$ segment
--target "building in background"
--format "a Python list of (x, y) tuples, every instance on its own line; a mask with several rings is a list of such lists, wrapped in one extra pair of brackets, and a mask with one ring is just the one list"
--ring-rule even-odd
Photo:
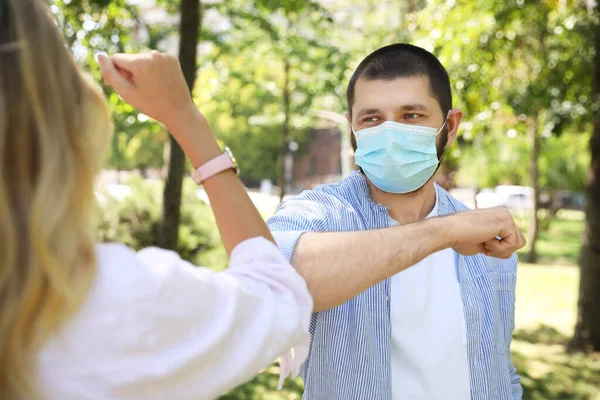
[(341, 151), (341, 131), (336, 127), (313, 128), (307, 146), (307, 150), (296, 157), (293, 170), (293, 183), (292, 188), (293, 192), (299, 192), (307, 189), (311, 189), (321, 184), (338, 181), (343, 178), (342, 170)]

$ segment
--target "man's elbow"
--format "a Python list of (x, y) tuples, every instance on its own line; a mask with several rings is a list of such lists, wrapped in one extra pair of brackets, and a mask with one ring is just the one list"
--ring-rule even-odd
[(303, 268), (302, 264), (296, 263), (294, 261), (295, 256), (292, 260), (292, 264), (300, 276), (302, 276), (306, 283), (309, 291), (313, 299), (313, 311), (318, 312), (326, 310), (333, 307), (331, 300), (318, 282), (315, 282), (315, 279), (312, 275), (307, 268)]
[(310, 232), (300, 237), (292, 255), (291, 260), (292, 265), (300, 276), (302, 276), (306, 283), (309, 291), (313, 299), (313, 308), (314, 312), (318, 312), (327, 310), (336, 306), (335, 299), (331, 298), (333, 287), (323, 283), (325, 277), (320, 274), (315, 266), (323, 263), (323, 260), (319, 260), (306, 248), (311, 246), (310, 241), (313, 235)]
[(307, 268), (307, 264), (299, 261), (295, 254), (292, 259), (292, 264), (296, 271), (305, 280), (308, 289), (313, 299), (313, 311), (316, 312), (324, 311), (337, 305), (331, 300), (331, 293), (332, 287), (327, 288), (322, 285), (318, 277), (314, 276), (312, 268)]

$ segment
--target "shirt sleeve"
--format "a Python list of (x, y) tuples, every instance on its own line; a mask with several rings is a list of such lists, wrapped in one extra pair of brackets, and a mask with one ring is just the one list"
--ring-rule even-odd
[[(121, 361), (116, 367), (114, 373), (119, 374), (119, 368), (126, 370), (132, 385), (123, 384), (115, 395), (119, 398), (138, 398), (135, 393), (138, 387), (152, 388), (145, 391), (143, 398), (160, 399), (212, 399), (248, 380), (293, 346), (309, 341), (308, 327), (312, 310), (312, 301), (304, 281), (287, 262), (275, 245), (263, 238), (254, 238), (239, 244), (231, 255), (230, 268), (219, 273), (205, 268), (197, 268), (182, 260), (174, 253), (154, 248), (147, 249), (138, 253), (138, 259), (148, 268), (157, 288), (154, 295), (139, 306), (132, 322), (142, 330), (138, 335), (147, 339), (128, 344)], [(307, 357), (303, 352), (296, 357)]]
[[(293, 198), (282, 203), (274, 215), (266, 222), (279, 248), (286, 259), (291, 262), (298, 241), (303, 234), (307, 232), (322, 232), (327, 231), (328, 222), (326, 209), (317, 202), (306, 197), (306, 195), (300, 195), (299, 197)], [(306, 341), (301, 343), (282, 357), (281, 362), (281, 371), (279, 385), (280, 390), (283, 382), (287, 376), (291, 374), (292, 378), (297, 378), (301, 367), (308, 355), (310, 344), (310, 338), (306, 338)]]
[(327, 231), (328, 220), (325, 208), (320, 204), (305, 197), (298, 197), (286, 201), (280, 205), (274, 216), (267, 220), (267, 224), (279, 248), (287, 260), (291, 262), (298, 240), (305, 232), (323, 232)]

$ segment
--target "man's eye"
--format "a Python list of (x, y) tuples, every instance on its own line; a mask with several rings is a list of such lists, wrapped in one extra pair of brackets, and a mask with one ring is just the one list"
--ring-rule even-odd
[(416, 119), (422, 116), (419, 114), (412, 113), (410, 114), (405, 114), (404, 117), (406, 119)]
[(378, 121), (378, 117), (367, 117), (363, 119), (363, 122), (374, 122)]

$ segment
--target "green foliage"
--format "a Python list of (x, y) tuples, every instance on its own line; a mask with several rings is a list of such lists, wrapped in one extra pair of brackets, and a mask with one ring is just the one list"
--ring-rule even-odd
[[(566, 210), (561, 210), (553, 221), (541, 232), (536, 247), (539, 254), (539, 259), (542, 264), (565, 264), (572, 265), (578, 263), (584, 225), (583, 220), (584, 216), (582, 212)], [(524, 233), (527, 233), (528, 221), (524, 215), (514, 217)], [(523, 261), (527, 259), (530, 244), (528, 242), (527, 246), (518, 251), (519, 258)]]
[[(204, 15), (211, 10), (228, 22), (223, 29), (208, 27), (202, 31), (200, 39), (211, 49), (200, 61), (199, 81), (196, 87), (196, 100), (215, 128), (220, 140), (232, 148), (240, 161), (243, 180), (255, 182), (265, 178), (275, 179), (277, 175), (276, 160), (280, 146), (284, 112), (290, 115), (291, 140), (306, 141), (308, 129), (316, 123), (310, 115), (311, 108), (320, 108), (335, 101), (332, 93), (341, 94), (346, 62), (349, 56), (339, 51), (326, 40), (326, 33), (332, 29), (331, 18), (323, 7), (312, 1), (293, 1), (287, 2), (230, 0), (220, 3), (203, 4)], [(135, 6), (124, 0), (110, 2), (99, 0), (52, 0), (53, 10), (77, 60), (92, 74), (97, 81), (101, 81), (98, 67), (92, 57), (100, 50), (108, 53), (138, 51), (148, 48), (157, 48), (160, 42), (172, 34), (175, 27), (164, 24), (148, 24)], [(108, 166), (118, 169), (160, 167), (163, 163), (163, 148), (168, 136), (162, 127), (134, 110), (108, 89), (106, 89), (114, 114), (115, 129)], [(289, 110), (284, 110), (282, 97), (284, 82), (284, 65), (290, 63), (291, 99)], [(170, 13), (177, 13), (179, 2), (158, 1)], [(146, 43), (140, 42), (140, 37), (133, 37), (134, 29), (148, 31)]]
[[(452, 80), (456, 106), (466, 111), (458, 146), (451, 147), (445, 157), (446, 167), (459, 170), (459, 183), (492, 186), (502, 182), (529, 184), (526, 167), (530, 154), (526, 133), (536, 121), (542, 138), (540, 185), (549, 192), (561, 187), (579, 191), (585, 178), (583, 171), (588, 160), (585, 140), (579, 139), (581, 133), (587, 134), (595, 107), (591, 100), (592, 14), (583, 0), (556, 1), (544, 0), (494, 2), (457, 0), (389, 2), (365, 1), (328, 2), (326, 7), (315, 1), (229, 0), (203, 4), (204, 15), (217, 13), (225, 23), (214, 26), (206, 25), (199, 38), (204, 46), (199, 62), (201, 68), (195, 93), (197, 102), (209, 118), (220, 140), (232, 148), (240, 161), (243, 180), (254, 183), (277, 177), (276, 159), (280, 148), (285, 111), (283, 102), (284, 64), (291, 65), (291, 92), (290, 115), (291, 139), (302, 143), (308, 141), (307, 132), (318, 123), (311, 111), (319, 108), (343, 114), (345, 108), (344, 90), (353, 66), (371, 50), (393, 41), (409, 41), (433, 51), (447, 68)], [(175, 26), (145, 22), (136, 6), (124, 0), (51, 0), (53, 11), (77, 59), (100, 81), (98, 68), (92, 57), (98, 51), (133, 51), (155, 47), (174, 32)], [(162, 166), (166, 133), (162, 127), (136, 112), (113, 94), (108, 97), (115, 113), (115, 133), (108, 163), (112, 168), (127, 169)], [(145, 43), (133, 38), (133, 25), (149, 32)], [(179, 3), (162, 0), (156, 3), (175, 14)], [(568, 146), (569, 157), (560, 157), (560, 146)], [(473, 165), (485, 166), (486, 174), (474, 169)], [(568, 137), (557, 142), (553, 137)]]
[[(51, 8), (64, 35), (72, 50), (76, 60), (90, 73), (96, 82), (102, 83), (99, 67), (94, 58), (99, 51), (111, 54), (118, 52), (133, 52), (142, 50), (146, 47), (139, 42), (133, 43), (131, 28), (135, 24), (141, 24), (139, 13), (136, 7), (125, 0), (110, 1), (102, 0), (50, 0)], [(163, 160), (162, 154), (167, 135), (162, 127), (120, 100), (119, 96), (110, 89), (103, 86), (113, 113), (114, 131), (107, 167), (119, 169), (158, 167), (162, 166)], [(149, 45), (155, 36), (163, 33), (157, 27), (150, 36)]]
[(196, 102), (204, 105), (202, 109), (219, 139), (232, 149), (239, 163), (243, 179), (258, 181), (262, 178), (275, 180), (276, 176), (275, 161), (277, 155), (282, 122), (280, 98), (281, 93), (278, 85), (282, 80), (282, 73), (280, 69), (270, 68), (268, 63), (262, 62), (258, 53), (250, 62), (259, 62), (251, 69), (247, 68), (248, 59), (222, 53), (216, 61), (205, 63), (200, 71), (196, 85)]
[[(117, 200), (104, 193), (100, 208), (97, 229), (99, 242), (116, 242), (123, 243), (136, 250), (157, 244), (157, 230), (160, 219), (162, 192), (162, 183), (158, 182), (151, 184), (139, 178), (131, 178), (125, 182), (131, 190), (131, 194), (122, 200)], [(222, 245), (211, 209), (194, 195), (195, 188), (192, 182), (186, 182), (182, 207), (180, 236), (178, 252), (183, 258), (197, 265), (207, 265), (214, 269), (223, 269), (227, 264), (227, 258)]]
[[(524, 138), (530, 129), (537, 129), (542, 141), (540, 160), (540, 183), (543, 190), (553, 190), (557, 187), (580, 190), (584, 176), (582, 166), (588, 161), (585, 141), (577, 139), (580, 134), (588, 132), (594, 107), (591, 100), (591, 59), (594, 53), (591, 30), (594, 18), (583, 1), (548, 1), (544, 0), (495, 2), (455, 0), (426, 2), (418, 11), (406, 15), (401, 26), (412, 33), (412, 42), (434, 52), (448, 69), (452, 81), (456, 105), (465, 111), (461, 140), (462, 149), (457, 146), (449, 151), (448, 162), (472, 171), (460, 171), (462, 184), (476, 182), (478, 186), (494, 186), (505, 180), (515, 184), (529, 184), (526, 167), (530, 157), (530, 143)], [(570, 160), (576, 167), (561, 168), (558, 174), (544, 167), (555, 165), (557, 144), (550, 136), (569, 136), (562, 143), (576, 142), (578, 149), (569, 151), (576, 157)], [(484, 166), (485, 172), (474, 170), (473, 165)]]
[(582, 191), (585, 189), (587, 173), (590, 163), (590, 155), (587, 149), (590, 138), (590, 133), (591, 129), (587, 128), (580, 132), (571, 132), (563, 134), (559, 136), (551, 136), (545, 139), (544, 144), (544, 155), (540, 160), (539, 166), (540, 172), (540, 184), (546, 191), (553, 191), (563, 189), (569, 189), (575, 191)]
[[(476, 137), (472, 144), (460, 146), (453, 150), (455, 155), (460, 158), (460, 168), (458, 172), (458, 180), (464, 184), (479, 187), (491, 187), (501, 184), (527, 185), (529, 181), (527, 160), (530, 155), (528, 140), (524, 133), (517, 133), (516, 129), (510, 128), (507, 134), (482, 133)], [(586, 181), (586, 172), (590, 162), (590, 156), (587, 150), (590, 134), (588, 128), (581, 132), (571, 132), (560, 135), (552, 135), (548, 137), (543, 137), (543, 152), (539, 161), (540, 181), (540, 186), (544, 191), (549, 192), (565, 189), (580, 191), (584, 189)]]
[[(208, 57), (202, 62), (195, 93), (197, 102), (210, 121), (219, 139), (233, 149), (240, 163), (241, 178), (248, 182), (258, 182), (262, 179), (276, 180), (278, 174), (276, 162), (281, 147), (284, 121), (288, 121), (290, 139), (301, 143), (306, 142), (309, 129), (317, 124), (310, 111), (332, 101), (331, 93), (341, 93), (347, 56), (340, 52), (326, 40), (326, 31), (332, 28), (329, 17), (323, 8), (311, 1), (281, 2), (262, 1), (254, 3), (245, 1), (232, 1), (223, 2), (218, 10), (231, 21), (231, 29), (221, 32)], [(289, 107), (285, 105), (284, 94), (286, 81), (285, 64), (289, 65), (288, 87), (291, 93)]]
[(129, 196), (122, 200), (113, 199), (108, 193), (101, 193), (104, 200), (99, 211), (99, 218), (97, 230), (99, 241), (124, 243), (136, 250), (155, 245), (157, 223), (160, 216), (160, 210), (156, 205), (157, 194), (153, 187), (149, 187), (138, 181), (129, 181), (133, 196)]
[(220, 396), (218, 400), (301, 400), (304, 389), (304, 385), (302, 379), (298, 378), (294, 380), (287, 379), (284, 383), (281, 391), (277, 390), (279, 377), (279, 367), (277, 363), (256, 376), (249, 382), (224, 395)]

